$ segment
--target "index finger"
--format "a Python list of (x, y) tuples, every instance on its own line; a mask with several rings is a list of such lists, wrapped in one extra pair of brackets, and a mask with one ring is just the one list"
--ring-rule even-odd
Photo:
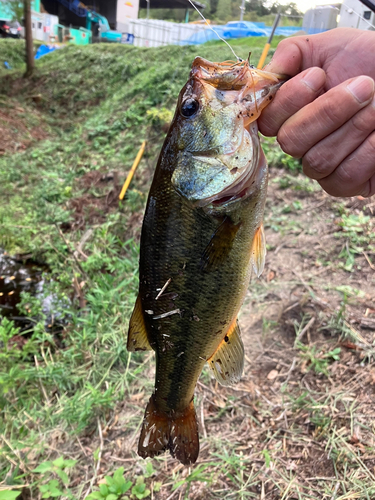
[(259, 129), (263, 135), (269, 136), (273, 136), (277, 135), (278, 131), (285, 121), (302, 108), (316, 99), (321, 93), (326, 81), (326, 74), (321, 68), (315, 67), (306, 70), (285, 83), (278, 91), (275, 98), (271, 104), (264, 109), (258, 121)]

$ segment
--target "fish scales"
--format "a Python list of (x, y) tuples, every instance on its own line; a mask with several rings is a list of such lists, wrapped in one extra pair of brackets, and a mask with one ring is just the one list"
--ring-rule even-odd
[[(220, 225), (220, 221), (204, 214), (203, 210), (192, 211), (174, 190), (168, 189), (163, 193), (165, 197), (160, 205), (160, 211), (155, 211), (152, 216), (146, 218), (141, 242), (140, 275), (140, 293), (144, 310), (153, 310), (153, 315), (146, 316), (150, 344), (156, 352), (157, 369), (155, 394), (160, 400), (159, 408), (167, 412), (172, 403), (175, 410), (183, 410), (192, 399), (196, 382), (196, 372), (201, 371), (205, 362), (212, 354), (217, 346), (218, 338), (236, 316), (246, 290), (251, 269), (249, 264), (244, 266), (242, 261), (250, 259), (249, 247), (254, 237), (254, 228), (246, 219), (242, 222), (231, 251), (236, 254), (236, 258), (226, 260), (218, 267), (208, 272), (202, 271), (200, 258), (203, 254), (214, 233)], [(245, 204), (243, 211), (253, 210), (260, 224), (262, 210), (258, 198), (254, 197)], [(174, 300), (170, 300), (167, 294), (163, 301), (163, 295), (156, 301), (157, 291), (168, 279), (172, 279), (167, 292), (178, 295)], [(153, 317), (177, 308), (181, 313), (153, 321)], [(158, 196), (158, 187), (155, 187), (155, 195)], [(236, 214), (240, 222), (242, 214)], [(265, 189), (265, 180), (261, 188)], [(157, 261), (159, 266), (152, 266)], [(153, 242), (155, 237), (157, 245)]]
[(255, 70), (246, 63), (212, 63), (196, 57), (188, 82), (180, 93), (175, 116), (162, 148), (147, 202), (141, 237), (139, 294), (129, 327), (128, 350), (154, 349), (156, 362), (155, 390), (146, 409), (138, 450), (141, 457), (154, 456), (167, 449), (184, 464), (195, 463), (199, 452), (199, 440), (193, 400), (196, 383), (206, 361), (221, 384), (229, 385), (240, 378), (243, 365), (243, 349), (236, 318), (246, 293), (252, 269), (259, 275), (264, 264), (265, 246), (262, 224), (267, 185), (267, 166), (259, 144), (256, 121), (261, 111), (273, 96), (281, 81), (280, 77)]

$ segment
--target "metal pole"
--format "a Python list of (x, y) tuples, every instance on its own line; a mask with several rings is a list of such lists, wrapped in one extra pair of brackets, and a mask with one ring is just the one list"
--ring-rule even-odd
[(149, 42), (148, 35), (149, 31), (148, 26), (149, 18), (150, 0), (146, 0), (147, 2), (147, 6), (146, 25), (146, 29), (145, 31), (144, 27), (145, 26), (141, 27), (143, 34), (146, 30), (146, 36), (145, 36), (143, 45), (145, 46), (149, 46)]
[(245, 10), (245, 0), (242, 0), (242, 3), (240, 9), (240, 21), (243, 21), (243, 17)]
[(257, 69), (262, 69), (270, 47), (274, 34), (279, 22), (281, 15), (280, 11), (276, 16), (272, 29), (270, 36), (263, 50), (261, 57), (257, 66)]

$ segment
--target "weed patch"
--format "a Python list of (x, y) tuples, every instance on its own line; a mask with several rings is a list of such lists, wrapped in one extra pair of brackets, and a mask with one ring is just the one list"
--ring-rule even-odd
[[(99, 44), (88, 47), (65, 47), (37, 61), (35, 77), (24, 81), (20, 70), (0, 73), (0, 127), (11, 132), (0, 157), (0, 247), (12, 254), (37, 257), (49, 267), (42, 275), (43, 292), (36, 296), (24, 292), (19, 310), (32, 326), (21, 330), (8, 318), (2, 318), (0, 326), (0, 498), (13, 499), (22, 491), (23, 497), (109, 500), (154, 498), (158, 500), (256, 498), (289, 499), (373, 498), (374, 445), (372, 419), (374, 399), (373, 335), (374, 287), (371, 264), (375, 262), (372, 207), (370, 201), (331, 202), (316, 184), (300, 175), (300, 163), (283, 154), (272, 139), (263, 142), (272, 169), (266, 224), (269, 253), (263, 278), (252, 283), (240, 320), (248, 359), (243, 378), (236, 388), (220, 388), (205, 370), (197, 387), (196, 404), (203, 439), (199, 464), (188, 470), (164, 454), (151, 461), (139, 460), (135, 451), (146, 400), (153, 387), (153, 355), (126, 352), (127, 324), (137, 295), (140, 224), (152, 173), (179, 91), (186, 80), (197, 47), (167, 47), (151, 49)], [(143, 140), (149, 143), (125, 200), (118, 202), (118, 192)], [(265, 40), (233, 40), (238, 55), (258, 60)], [(220, 43), (213, 42), (199, 48), (199, 55), (215, 61), (232, 57)], [(22, 55), (21, 45), (0, 41), (1, 50), (7, 46), (15, 61)]]

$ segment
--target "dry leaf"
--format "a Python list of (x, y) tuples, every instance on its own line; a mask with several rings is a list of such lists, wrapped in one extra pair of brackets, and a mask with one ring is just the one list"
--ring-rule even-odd
[(274, 380), (279, 374), (278, 370), (274, 369), (272, 370), (268, 373), (267, 378), (269, 380)]
[(276, 274), (275, 272), (271, 270), (271, 271), (268, 272), (266, 279), (267, 282), (269, 282), (273, 280), (275, 278)]
[(144, 391), (142, 391), (142, 392), (131, 395), (130, 398), (133, 401), (137, 401), (141, 400), (144, 396)]

